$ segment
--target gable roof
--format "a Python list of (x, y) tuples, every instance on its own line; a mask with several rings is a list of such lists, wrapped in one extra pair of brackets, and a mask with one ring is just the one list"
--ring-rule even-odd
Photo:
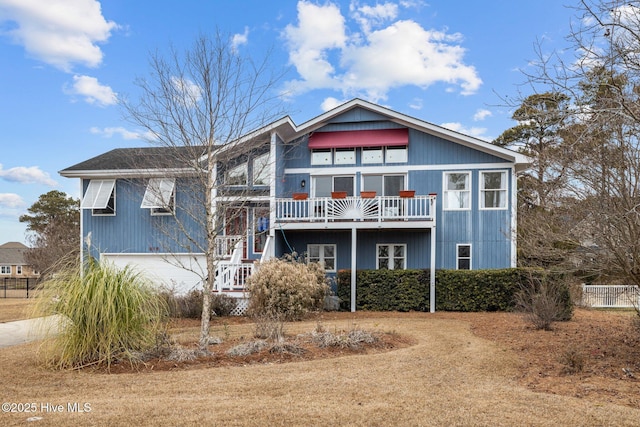
[(118, 171), (119, 176), (153, 175), (155, 170), (162, 170), (165, 175), (167, 171), (180, 172), (192, 172), (193, 168), (190, 160), (199, 158), (205, 150), (201, 147), (192, 146), (188, 147), (159, 147), (121, 148), (115, 149), (59, 171), (62, 176), (69, 177), (86, 177), (113, 176), (113, 171)]
[(0, 264), (21, 265), (25, 265), (24, 254), (29, 248), (25, 245), (21, 243), (17, 242), (8, 242), (0, 246)]

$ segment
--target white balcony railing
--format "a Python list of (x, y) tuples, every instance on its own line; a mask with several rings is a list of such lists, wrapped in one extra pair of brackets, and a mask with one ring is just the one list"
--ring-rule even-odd
[(237, 243), (242, 240), (242, 236), (238, 235), (225, 235), (221, 236), (215, 236), (215, 254), (216, 258), (227, 258), (231, 256)]
[(343, 199), (323, 198), (314, 198), (302, 200), (296, 200), (289, 198), (276, 199), (276, 220), (280, 222), (325, 222), (337, 220), (368, 221), (406, 221), (410, 220), (435, 221), (435, 195), (417, 196), (410, 198), (404, 198), (393, 196), (380, 196), (372, 198), (348, 197)]

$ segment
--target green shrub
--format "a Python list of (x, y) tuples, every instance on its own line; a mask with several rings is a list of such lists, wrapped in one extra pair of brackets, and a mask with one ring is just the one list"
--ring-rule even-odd
[(75, 368), (91, 365), (110, 365), (113, 361), (125, 359), (132, 361), (137, 360), (135, 355), (155, 347), (161, 328), (161, 321), (165, 318), (167, 309), (157, 290), (142, 276), (129, 267), (118, 269), (112, 265), (91, 260), (85, 264), (82, 272), (77, 268), (72, 268), (59, 272), (46, 282), (36, 304), (36, 310), (39, 315), (58, 315), (63, 319), (60, 323), (62, 329), (60, 333), (52, 337), (51, 346), (45, 349), (46, 362), (56, 368)]
[(308, 265), (300, 262), (273, 259), (260, 265), (257, 271), (247, 280), (247, 288), (249, 295), (248, 314), (253, 317), (286, 320), (299, 320), (310, 312), (320, 310), (324, 302), (324, 298), (328, 291), (324, 271), (318, 264), (312, 263)]
[[(564, 321), (571, 318), (573, 309), (569, 290), (561, 276), (540, 270), (518, 269), (480, 270), (436, 270), (436, 311), (462, 311), (466, 312), (489, 311), (510, 311), (516, 308), (515, 295), (523, 286), (531, 282), (532, 278), (548, 276), (549, 280), (562, 282), (558, 288), (563, 309), (561, 317)], [(428, 311), (430, 307), (430, 270), (362, 270), (357, 272), (356, 308), (362, 310)], [(338, 293), (342, 309), (349, 309), (351, 294), (350, 282), (352, 273), (348, 270), (342, 270), (337, 275)]]

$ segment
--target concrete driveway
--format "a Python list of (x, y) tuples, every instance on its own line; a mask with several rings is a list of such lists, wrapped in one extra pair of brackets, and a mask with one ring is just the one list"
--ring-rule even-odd
[(0, 348), (26, 343), (44, 338), (46, 332), (55, 333), (59, 330), (59, 325), (60, 319), (56, 316), (50, 316), (40, 318), (0, 323)]

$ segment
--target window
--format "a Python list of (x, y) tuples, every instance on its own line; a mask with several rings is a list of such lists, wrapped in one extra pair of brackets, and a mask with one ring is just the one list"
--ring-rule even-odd
[(408, 160), (408, 153), (407, 146), (392, 146), (386, 148), (386, 160), (385, 158), (386, 163), (406, 163)]
[(458, 244), (456, 247), (456, 269), (461, 270), (471, 270), (471, 245), (467, 244)]
[(450, 172), (444, 174), (444, 210), (463, 210), (470, 209), (471, 202), (470, 197), (471, 192), (470, 189), (470, 172), (464, 172), (456, 173)]
[(269, 218), (270, 212), (268, 208), (255, 208), (254, 213), (254, 253), (262, 253), (265, 245), (269, 230)]
[(383, 151), (382, 147), (363, 147), (362, 150), (362, 164), (372, 164), (383, 163)]
[(22, 267), (23, 266), (20, 265), (16, 266), (16, 273), (17, 275), (21, 275), (23, 274)]
[(83, 198), (81, 205), (81, 209), (92, 209), (92, 215), (115, 215), (115, 179), (111, 179), (107, 180), (90, 180), (89, 184)]
[(332, 153), (331, 149), (318, 149), (312, 151), (311, 156), (311, 165), (332, 165)]
[(228, 170), (226, 176), (226, 181), (225, 179), (227, 185), (247, 185), (248, 179), (248, 170), (246, 162), (243, 164), (239, 165)]
[(382, 196), (398, 196), (400, 191), (404, 190), (405, 176), (403, 175), (363, 175), (362, 188), (365, 191), (376, 191), (377, 195)]
[(506, 209), (507, 205), (507, 176), (505, 171), (498, 172), (481, 172), (480, 185), (480, 198), (481, 208), (486, 209)]
[(406, 244), (377, 244), (377, 269), (387, 269), (391, 270), (398, 269), (406, 269)]
[(264, 185), (265, 186), (270, 184), (269, 179), (270, 174), (269, 161), (269, 153), (267, 153), (258, 157), (254, 158), (253, 163), (253, 185), (256, 186)]
[(0, 274), (6, 275), (10, 275), (11, 273), (11, 266), (3, 265), (4, 266), (0, 266)]
[(307, 262), (309, 263), (316, 262), (321, 264), (327, 272), (336, 272), (336, 244), (309, 244), (307, 247)]
[(171, 178), (153, 178), (149, 180), (142, 202), (141, 207), (151, 209), (151, 215), (170, 215), (174, 212), (175, 206), (175, 179)]
[(335, 165), (356, 164), (355, 153), (355, 148), (339, 148), (335, 150), (334, 161)]
[(313, 187), (314, 197), (331, 197), (331, 191), (346, 191), (348, 196), (354, 196), (354, 176), (318, 176), (313, 178), (314, 188)]

